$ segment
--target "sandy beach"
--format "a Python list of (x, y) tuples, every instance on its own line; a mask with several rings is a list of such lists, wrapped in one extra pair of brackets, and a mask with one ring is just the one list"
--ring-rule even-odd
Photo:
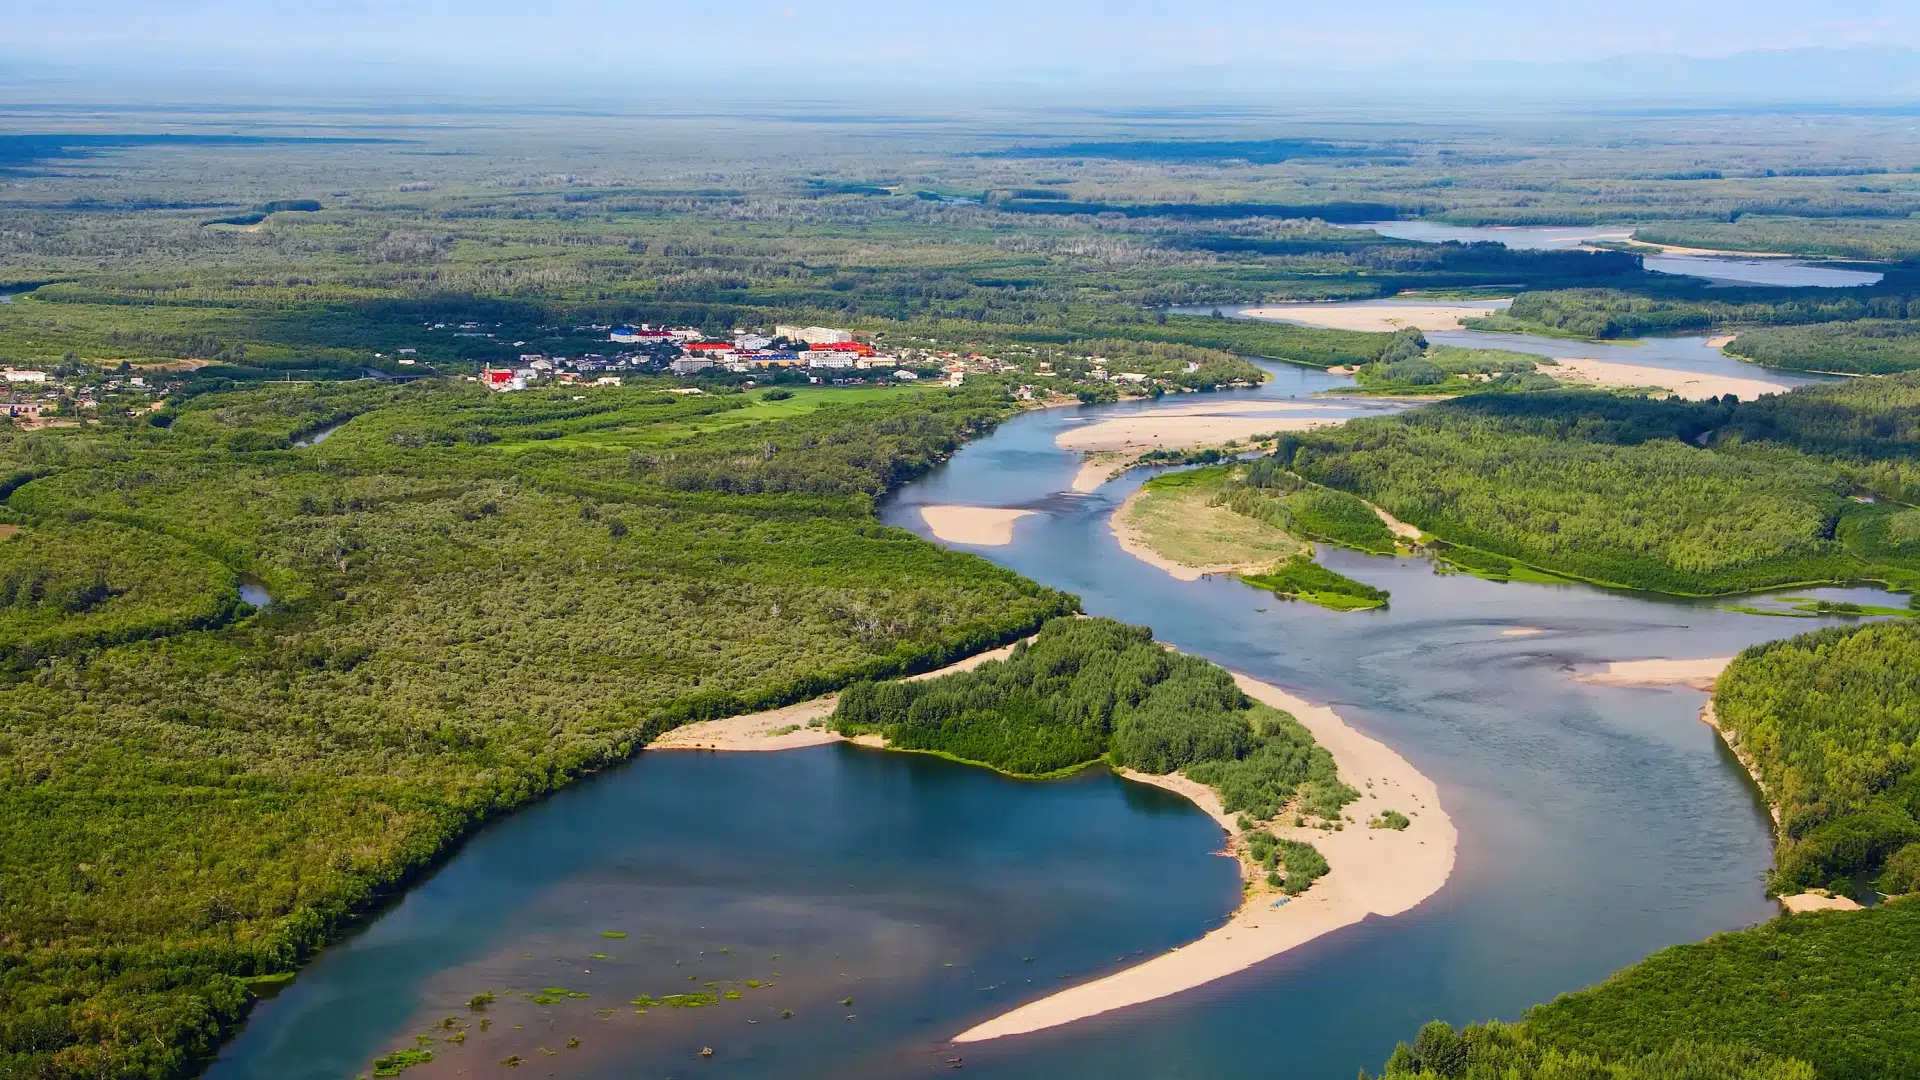
[(1695, 659), (1652, 659), (1610, 662), (1598, 670), (1577, 672), (1574, 677), (1576, 681), (1596, 685), (1651, 687), (1677, 685), (1711, 692), (1717, 678), (1731, 661), (1732, 656)]
[(1738, 334), (1726, 333), (1708, 338), (1703, 344), (1706, 348), (1723, 349), (1737, 338)]
[(1269, 402), (1222, 402), (1217, 404), (1170, 407), (1147, 413), (1115, 417), (1067, 429), (1055, 437), (1058, 448), (1087, 452), (1118, 452), (1139, 453), (1155, 449), (1188, 449), (1219, 445), (1232, 440), (1244, 441), (1268, 433), (1306, 430), (1343, 423), (1346, 419), (1323, 415), (1329, 407), (1304, 403), (1288, 405)]
[(1482, 317), (1504, 309), (1510, 300), (1480, 303), (1382, 304), (1369, 302), (1280, 304), (1248, 309), (1242, 315), (1279, 320), (1321, 328), (1376, 332), (1389, 332), (1410, 328), (1426, 331), (1460, 330), (1462, 319)]
[(1020, 518), (1030, 515), (1033, 511), (1012, 509), (954, 506), (926, 506), (921, 508), (922, 517), (935, 537), (945, 542), (973, 546), (1002, 546), (1011, 543), (1014, 525)]
[(1556, 357), (1557, 368), (1544, 369), (1546, 373), (1566, 382), (1615, 387), (1660, 387), (1688, 400), (1697, 400), (1731, 394), (1747, 401), (1768, 394), (1782, 393), (1792, 389), (1789, 385), (1757, 378), (1701, 374), (1664, 368), (1575, 357)]
[[(1280, 836), (1312, 841), (1327, 858), (1333, 870), (1307, 891), (1279, 909), (1270, 906), (1277, 893), (1255, 891), (1226, 923), (1194, 942), (1127, 969), (1029, 1003), (957, 1035), (955, 1042), (974, 1042), (1037, 1031), (1179, 993), (1251, 967), (1320, 936), (1370, 917), (1402, 914), (1437, 892), (1451, 875), (1457, 843), (1456, 829), (1440, 806), (1436, 786), (1387, 746), (1352, 729), (1332, 710), (1306, 702), (1277, 688), (1236, 674), (1236, 681), (1252, 698), (1292, 713), (1336, 759), (1342, 778), (1364, 794), (1348, 811), (1359, 823), (1336, 833), (1290, 828), (1276, 829)], [(1130, 779), (1151, 783), (1191, 798), (1231, 835), (1237, 831), (1211, 791), (1184, 778), (1129, 775)], [(1404, 831), (1366, 828), (1365, 820), (1389, 808), (1408, 814), (1412, 824)]]
[[(838, 694), (832, 694), (776, 709), (684, 725), (662, 735), (648, 746), (648, 750), (707, 750), (733, 752), (762, 752), (795, 749), (845, 740), (843, 736), (825, 727), (809, 727), (814, 720), (825, 720), (837, 706)], [(1015, 647), (1010, 645), (975, 654), (942, 668), (908, 677), (908, 682), (928, 679), (971, 669), (990, 660), (1004, 659)], [(863, 736), (853, 741), (879, 746), (875, 737)]]

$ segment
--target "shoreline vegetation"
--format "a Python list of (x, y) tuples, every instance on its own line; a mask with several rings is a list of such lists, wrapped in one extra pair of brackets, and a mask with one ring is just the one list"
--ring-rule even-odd
[(1121, 778), (1160, 787), (1192, 801), (1221, 827), (1245, 881), (1242, 904), (1224, 922), (1193, 942), (1131, 967), (1020, 1006), (957, 1034), (955, 1042), (979, 1041), (1036, 1031), (1178, 993), (1241, 971), (1308, 941), (1371, 916), (1388, 917), (1409, 910), (1440, 889), (1451, 874), (1458, 836), (1433, 783), (1387, 746), (1356, 731), (1332, 710), (1154, 643), (1147, 631), (1102, 619), (1054, 619), (1036, 637), (899, 683), (859, 683), (840, 695), (765, 713), (686, 726), (659, 739), (649, 749), (782, 750), (846, 740), (889, 750), (927, 752), (1020, 777), (1052, 777), (1104, 762)]
[[(1381, 1080), (1571, 1076), (1640, 1080), (1679, 1075), (1738, 1080), (1901, 1080), (1920, 1073), (1920, 1018), (1913, 1011), (1912, 978), (1920, 952), (1920, 771), (1911, 751), (1920, 736), (1920, 628), (1907, 620), (1829, 629), (1751, 647), (1726, 663), (1702, 712), (1758, 787), (1775, 822), (1776, 865), (1768, 884), (1787, 912), (1766, 924), (1661, 951), (1591, 987), (1530, 1008), (1517, 1024), (1472, 1024), (1461, 1030), (1435, 1020), (1389, 1058)], [(1720, 660), (1616, 662), (1600, 677), (1637, 684), (1693, 681)], [(1879, 904), (1864, 908), (1854, 897), (1864, 888), (1878, 891)]]

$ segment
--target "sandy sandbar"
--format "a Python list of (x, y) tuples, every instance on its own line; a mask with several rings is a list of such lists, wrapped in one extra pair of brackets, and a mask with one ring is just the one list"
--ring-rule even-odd
[(1832, 895), (1821, 893), (1808, 892), (1778, 898), (1783, 907), (1792, 912), (1801, 913), (1823, 911), (1845, 911), (1860, 910), (1863, 906), (1849, 897)]
[(1411, 328), (1427, 331), (1448, 331), (1461, 329), (1461, 319), (1482, 317), (1501, 311), (1510, 301), (1469, 304), (1436, 302), (1431, 304), (1381, 304), (1369, 302), (1280, 304), (1248, 309), (1243, 315), (1323, 328), (1375, 332), (1388, 332)]
[(1738, 334), (1726, 333), (1710, 337), (1703, 343), (1706, 348), (1715, 349), (1723, 349), (1737, 338)]
[(1597, 685), (1651, 687), (1677, 685), (1711, 692), (1718, 677), (1734, 657), (1715, 657), (1695, 659), (1651, 659), (1609, 662), (1599, 670), (1578, 672), (1574, 677), (1576, 681)]
[(1536, 627), (1512, 627), (1500, 630), (1499, 636), (1505, 638), (1531, 637), (1546, 633), (1544, 629)]
[(1687, 400), (1697, 400), (1731, 394), (1746, 400), (1790, 390), (1791, 385), (1762, 379), (1697, 373), (1657, 367), (1574, 357), (1555, 357), (1557, 367), (1541, 369), (1561, 381), (1611, 387), (1655, 387), (1665, 389)]
[[(1359, 822), (1339, 832), (1277, 827), (1278, 836), (1310, 841), (1326, 856), (1332, 871), (1282, 908), (1270, 907), (1277, 894), (1255, 890), (1225, 924), (1194, 942), (1114, 974), (1070, 988), (1022, 1006), (957, 1035), (955, 1042), (972, 1042), (1037, 1031), (1176, 994), (1239, 972), (1330, 932), (1373, 916), (1393, 916), (1411, 909), (1443, 887), (1453, 868), (1458, 833), (1441, 807), (1436, 786), (1391, 749), (1351, 728), (1331, 709), (1309, 703), (1268, 684), (1236, 674), (1236, 680), (1249, 697), (1292, 713), (1334, 757), (1343, 779), (1363, 791), (1363, 798), (1347, 810)], [(1238, 831), (1211, 791), (1183, 777), (1128, 776), (1190, 797), (1231, 835)], [(1412, 824), (1404, 831), (1366, 828), (1365, 820), (1389, 808), (1408, 814)]]
[(1034, 511), (1014, 509), (957, 506), (923, 506), (920, 511), (923, 519), (935, 537), (945, 542), (975, 546), (1003, 546), (1011, 542), (1015, 523)]
[(1344, 423), (1347, 418), (1327, 416), (1325, 412), (1338, 407), (1303, 403), (1286, 405), (1267, 402), (1226, 402), (1212, 405), (1177, 406), (1144, 413), (1116, 417), (1070, 428), (1056, 435), (1055, 444), (1062, 449), (1089, 452), (1120, 452), (1139, 453), (1155, 449), (1192, 449), (1243, 440), (1270, 433), (1305, 430)]

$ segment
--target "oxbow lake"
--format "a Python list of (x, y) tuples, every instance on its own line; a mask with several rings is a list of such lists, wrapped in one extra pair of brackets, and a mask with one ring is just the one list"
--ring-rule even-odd
[[(1336, 707), (1351, 723), (1391, 745), (1437, 782), (1462, 839), (1453, 881), (1414, 913), (1365, 922), (1198, 991), (1034, 1035), (953, 1049), (946, 1037), (1021, 1002), (1204, 934), (1237, 904), (1238, 887), (1215, 826), (1186, 802), (1091, 769), (1063, 781), (1021, 782), (927, 757), (837, 746), (774, 754), (649, 753), (481, 830), (427, 882), (324, 954), (256, 1015), (208, 1074), (218, 1080), (351, 1077), (446, 1016), (470, 1025), (410, 1078), (492, 1073), (513, 1053), (535, 1074), (567, 1077), (890, 1078), (959, 1066), (981, 1076), (1348, 1080), (1428, 1019), (1515, 1018), (1529, 1004), (1593, 982), (1661, 947), (1767, 919), (1768, 820), (1755, 790), (1697, 713), (1706, 695), (1692, 690), (1603, 688), (1573, 682), (1574, 666), (1617, 659), (1718, 656), (1829, 622), (1732, 614), (1707, 601), (1667, 600), (1576, 585), (1503, 584), (1436, 572), (1429, 562), (1324, 550), (1326, 565), (1393, 593), (1387, 610), (1343, 614), (1280, 600), (1227, 578), (1180, 583), (1123, 553), (1106, 518), (1148, 475), (1132, 472), (1087, 495), (1064, 494), (1079, 462), (1053, 442), (1068, 427), (1118, 413), (1194, 403), (1184, 395), (1163, 402), (1041, 410), (1014, 418), (887, 502), (885, 519), (924, 534), (920, 505), (1027, 507), (1010, 544), (978, 554), (1079, 597), (1088, 612), (1150, 625), (1162, 640)], [(1272, 383), (1222, 396), (1287, 404), (1346, 380), (1276, 364)], [(742, 995), (700, 1008), (632, 1007), (632, 998), (702, 992)], [(501, 994), (482, 1033), (464, 1002), (483, 989)], [(1883, 601), (1873, 590), (1822, 589), (1811, 595)]]

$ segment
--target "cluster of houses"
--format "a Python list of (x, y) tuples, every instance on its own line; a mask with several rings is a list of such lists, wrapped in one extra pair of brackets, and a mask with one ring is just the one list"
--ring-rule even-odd
[[(829, 327), (776, 325), (770, 334), (738, 329), (727, 339), (713, 339), (696, 328), (642, 325), (610, 327), (609, 342), (640, 347), (640, 351), (610, 357), (592, 353), (572, 358), (526, 353), (514, 365), (487, 365), (478, 378), (493, 390), (518, 390), (540, 382), (561, 385), (619, 385), (623, 374), (670, 372), (682, 376), (711, 372), (745, 373), (774, 369), (800, 369), (829, 376), (859, 369), (879, 369), (905, 381), (920, 377), (902, 367), (901, 357), (881, 354), (873, 345), (855, 340), (853, 332)], [(956, 385), (964, 375), (949, 371), (949, 382)]]
[(0, 366), (0, 415), (19, 427), (30, 428), (78, 423), (86, 414), (96, 412), (104, 402), (111, 407), (127, 406), (127, 411), (135, 415), (163, 407), (161, 399), (170, 387), (149, 381), (145, 376), (114, 375), (101, 379), (97, 374), (69, 380), (49, 371)]

